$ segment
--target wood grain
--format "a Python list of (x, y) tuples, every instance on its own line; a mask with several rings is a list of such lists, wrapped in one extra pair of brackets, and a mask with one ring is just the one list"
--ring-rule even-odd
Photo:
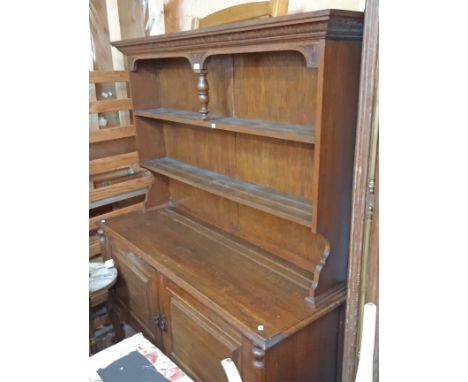
[[(100, 225), (114, 247), (125, 248), (158, 273), (157, 299), (161, 317), (152, 332), (162, 334), (164, 349), (197, 379), (218, 380), (223, 376), (215, 370), (223, 356), (234, 357), (245, 381), (321, 380), (333, 381), (339, 378), (340, 368), (342, 305), (344, 301), (351, 205), (352, 177), (362, 23), (362, 13), (327, 10), (259, 21), (248, 21), (216, 27), (114, 43), (129, 59), (131, 91), (137, 113), (135, 117), (137, 149), (141, 161), (154, 172), (155, 183), (148, 196), (145, 212), (115, 217)], [(203, 80), (198, 90), (195, 71), (206, 73), (210, 91), (201, 99), (209, 98), (209, 120), (204, 122), (194, 114), (200, 107), (196, 94), (208, 90)], [(132, 311), (127, 303), (122, 302), (122, 311)]]
[(144, 174), (143, 176), (133, 179), (121, 182), (92, 190), (89, 198), (90, 202), (93, 202), (113, 196), (124, 193), (133, 191), (144, 188), (148, 188), (153, 182), (153, 177), (149, 174)]
[(290, 142), (274, 139), (244, 135), (238, 135), (236, 141), (236, 164), (237, 172), (236, 177), (247, 182), (253, 183), (281, 192), (290, 194), (296, 197), (305, 199), (312, 203), (312, 182), (314, 159), (314, 146), (308, 145), (302, 143)]
[(363, 56), (361, 66), (361, 80), (359, 94), (356, 146), (356, 156), (353, 174), (353, 185), (354, 189), (352, 202), (353, 210), (349, 254), (348, 286), (344, 338), (343, 365), (343, 382), (349, 382), (354, 381), (357, 363), (357, 349), (358, 329), (360, 317), (360, 308), (365, 302), (360, 300), (361, 288), (361, 279), (366, 276), (361, 273), (363, 254), (365, 250), (364, 234), (367, 218), (367, 209), (369, 173), (371, 153), (371, 142), (373, 133), (372, 122), (375, 111), (375, 98), (378, 93), (378, 58), (379, 36), (379, 0), (375, 1), (366, 1), (365, 26), (363, 45)]
[(105, 128), (90, 132), (89, 143), (95, 143), (102, 142), (124, 138), (133, 137), (135, 136), (135, 128), (134, 124), (129, 126), (121, 126), (117, 127)]
[(314, 130), (312, 126), (286, 124), (267, 121), (229, 117), (217, 117), (210, 113), (210, 119), (207, 121), (201, 120), (199, 113), (181, 110), (162, 108), (155, 108), (157, 109), (136, 110), (134, 115), (165, 121), (175, 122), (187, 125), (216, 129), (268, 137), (306, 143), (315, 143)]
[(131, 110), (133, 107), (132, 100), (129, 98), (125, 98), (121, 99), (113, 99), (109, 100), (89, 101), (89, 107), (90, 113), (98, 113), (115, 111), (124, 110)]
[(100, 246), (99, 242), (98, 242), (97, 238), (91, 238), (90, 236), (89, 253), (89, 257), (90, 259), (100, 254), (101, 253)]
[(122, 138), (110, 141), (103, 141), (99, 142), (91, 143), (89, 147), (89, 159), (92, 160), (104, 158), (110, 156), (119, 155), (128, 153), (136, 151), (136, 141), (135, 137), (128, 137), (126, 138)]
[(168, 157), (144, 162), (142, 161), (141, 166), (159, 174), (168, 176), (179, 181), (237, 202), (306, 226), (311, 226), (311, 213), (312, 207), (310, 203), (305, 200), (259, 186), (255, 184), (245, 182), (178, 161)]
[(270, 16), (270, 1), (262, 1), (260, 2), (255, 2), (236, 5), (222, 9), (198, 20), (197, 26), (200, 28), (204, 28), (229, 23), (245, 20), (257, 18), (264, 16)]
[(228, 176), (235, 177), (236, 173), (235, 161), (236, 137), (234, 133), (223, 131), (214, 131), (188, 126), (179, 125), (171, 123), (164, 123), (164, 138), (166, 146), (166, 155), (176, 160), (183, 162)]
[[(299, 53), (293, 52), (273, 52), (269, 53), (258, 53), (238, 55), (234, 55), (234, 84), (235, 116), (239, 118), (265, 120), (280, 122), (286, 124), (292, 124), (313, 126), (315, 117), (315, 100), (317, 76), (317, 69), (306, 68), (303, 57)], [(298, 87), (307, 91), (298, 91)], [(305, 107), (308, 112), (303, 112)], [(274, 90), (275, 96), (271, 95)], [(254, 98), (255, 102), (250, 101)]]
[(115, 70), (111, 71), (89, 71), (89, 83), (103, 83), (124, 82), (128, 82), (129, 78), (128, 72), (123, 70)]
[[(262, 338), (268, 338), (280, 332), (293, 321), (305, 319), (315, 310), (303, 301), (308, 289), (292, 283), (282, 275), (274, 273), (255, 262), (250, 261), (239, 253), (239, 248), (231, 246), (226, 238), (212, 233), (202, 225), (170, 209), (160, 209), (142, 214), (122, 216), (108, 221), (105, 225), (130, 242), (138, 242), (140, 250), (146, 254), (144, 258), (158, 268), (162, 266), (170, 274), (176, 274), (185, 279), (189, 284), (193, 285), (217, 304), (223, 307), (254, 332), (258, 322), (269, 322), (268, 326), (263, 333), (256, 333)], [(247, 306), (255, 310), (257, 318), (243, 313)], [(234, 266), (243, 272), (231, 272)], [(256, 285), (249, 285), (248, 279)], [(231, 289), (229, 294), (222, 292)], [(252, 297), (252, 293), (258, 297)]]
[(138, 154), (139, 153), (135, 152), (128, 153), (96, 159), (89, 162), (89, 171), (90, 175), (94, 175), (128, 167), (138, 162)]
[(145, 207), (145, 202), (141, 202), (127, 207), (115, 210), (108, 213), (102, 214), (98, 216), (93, 217), (89, 219), (89, 229), (96, 229), (97, 227), (97, 222), (125, 214), (132, 212), (139, 211), (144, 211)]
[[(361, 43), (357, 41), (338, 41), (332, 40), (325, 43), (323, 47), (323, 66), (319, 73), (320, 79), (319, 83), (320, 111), (317, 117), (316, 128), (319, 144), (315, 146), (313, 190), (313, 230), (321, 234), (329, 240), (331, 247), (331, 253), (323, 270), (317, 291), (318, 295), (327, 289), (345, 281), (347, 276), (347, 261), (350, 229), (353, 182), (352, 176), (353, 170), (357, 112), (359, 88), (359, 77), (361, 50)], [(348, 63), (344, 67), (343, 62)]]

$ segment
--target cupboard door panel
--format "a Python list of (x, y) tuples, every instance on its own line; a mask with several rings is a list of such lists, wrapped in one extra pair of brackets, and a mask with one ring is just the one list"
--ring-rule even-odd
[(232, 328), (224, 328), (219, 325), (221, 321), (219, 317), (212, 314), (208, 315), (206, 311), (199, 310), (197, 303), (190, 298), (190, 303), (166, 289), (165, 294), (165, 312), (168, 322), (167, 330), (164, 334), (164, 344), (166, 352), (196, 380), (207, 382), (219, 382), (228, 381), (220, 362), (226, 358), (232, 358), (241, 372), (241, 344)]
[(154, 323), (154, 316), (158, 313), (157, 273), (155, 270), (144, 263), (135, 255), (132, 252), (126, 251), (114, 246), (112, 250), (113, 255), (118, 271), (118, 279), (114, 288), (116, 301), (127, 310), (131, 317), (141, 328), (156, 344), (161, 344), (160, 335)]

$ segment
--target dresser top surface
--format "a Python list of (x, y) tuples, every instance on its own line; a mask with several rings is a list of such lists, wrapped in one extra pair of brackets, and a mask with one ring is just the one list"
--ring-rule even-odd
[[(124, 246), (130, 244), (130, 249), (140, 256), (164, 275), (215, 310), (219, 310), (230, 317), (230, 321), (255, 338), (266, 341), (276, 341), (275, 337), (281, 336), (314, 319), (321, 315), (320, 307), (314, 308), (304, 300), (311, 282), (305, 275), (279, 263), (269, 262), (268, 258), (261, 255), (263, 251), (240, 240), (235, 239), (188, 217), (174, 209), (167, 208), (126, 215), (108, 220), (104, 225), (105, 231), (112, 236), (124, 241)], [(264, 331), (258, 331), (258, 325), (263, 325)]]

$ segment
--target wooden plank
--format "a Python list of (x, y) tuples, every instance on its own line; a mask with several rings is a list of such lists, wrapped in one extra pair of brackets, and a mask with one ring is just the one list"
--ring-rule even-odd
[(89, 219), (89, 230), (98, 228), (97, 226), (97, 222), (101, 220), (110, 219), (108, 218), (119, 216), (128, 213), (137, 211), (144, 210), (145, 206), (145, 202), (141, 202), (130, 206), (122, 208), (97, 216), (93, 217)]
[(114, 99), (94, 101), (89, 101), (89, 109), (90, 113), (96, 113), (109, 112), (123, 110), (131, 110), (133, 107), (132, 98), (124, 98), (122, 99)]
[(93, 327), (96, 329), (110, 325), (110, 318), (108, 314), (104, 314), (106, 315), (99, 316), (93, 319)]
[(143, 170), (138, 164), (133, 164), (128, 167), (108, 172), (92, 175), (90, 178), (93, 183), (97, 183), (107, 181), (112, 181), (120, 177), (126, 177), (130, 175), (132, 175)]
[(130, 125), (128, 126), (122, 126), (109, 128), (105, 128), (90, 132), (89, 143), (94, 143), (107, 141), (119, 139), (129, 137), (135, 136), (135, 125)]
[(148, 187), (153, 183), (153, 178), (150, 174), (146, 174), (141, 177), (136, 179), (132, 179), (127, 181), (96, 189), (90, 192), (90, 203), (113, 196), (124, 193), (137, 190), (143, 188)]
[(92, 258), (100, 254), (101, 252), (100, 245), (98, 241), (96, 240), (90, 240), (89, 251), (89, 258)]
[[(106, 0), (106, 5), (108, 13), (108, 20), (110, 40), (114, 41), (122, 39), (118, 4), (117, 0)], [(111, 49), (113, 65), (114, 70), (125, 70), (125, 62), (123, 54), (113, 47)], [(119, 82), (121, 83), (116, 83), (116, 95), (119, 100), (128, 96), (127, 84)], [(128, 111), (119, 111), (119, 118), (121, 126), (130, 124), (130, 115)]]
[(360, 81), (358, 114), (353, 183), (351, 234), (349, 249), (346, 315), (346, 324), (344, 332), (342, 375), (342, 382), (351, 382), (355, 380), (358, 356), (359, 328), (362, 318), (362, 307), (365, 303), (361, 294), (362, 282), (368, 276), (362, 272), (366, 262), (365, 255), (369, 248), (369, 243), (365, 243), (366, 232), (370, 227), (368, 216), (369, 180), (373, 178), (371, 172), (373, 155), (372, 150), (372, 144), (375, 134), (378, 134), (378, 124), (375, 118), (378, 114), (378, 63), (379, 41), (379, 1), (366, 0)]
[(160, 159), (152, 160), (141, 163), (141, 166), (157, 173), (201, 189), (214, 194), (242, 204), (300, 224), (311, 228), (312, 217), (311, 213), (312, 209), (311, 203), (307, 200), (282, 193), (254, 184), (245, 182), (175, 160), (171, 158), (165, 157)]
[(269, 16), (270, 12), (270, 1), (264, 1), (262, 2), (256, 2), (236, 5), (213, 13), (199, 20), (198, 24), (200, 28), (215, 26), (217, 25), (256, 18), (263, 16)]
[[(102, 199), (97, 200), (93, 202), (90, 202), (89, 207), (90, 210), (99, 207), (119, 202), (131, 199), (135, 197), (140, 196), (146, 195), (147, 191), (147, 187), (143, 188), (139, 188), (135, 190), (127, 192), (119, 193), (115, 195), (112, 195)], [(119, 184), (126, 183), (124, 182), (119, 182)]]
[[(90, 28), (94, 51), (93, 58), (93, 69), (100, 71), (111, 71), (116, 68), (113, 67), (108, 23), (108, 16), (105, 1), (99, 0), (90, 0), (89, 5)], [(95, 84), (97, 99), (105, 98), (104, 94), (116, 94), (115, 83), (106, 83), (104, 84)], [(113, 112), (105, 116), (109, 125), (121, 125), (118, 114), (119, 113)]]
[(269, 1), (270, 5), (270, 15), (273, 17), (282, 16), (287, 14), (288, 12), (289, 0), (271, 0)]
[[(99, 121), (98, 114), (96, 113), (90, 113), (89, 116), (89, 127), (90, 133), (94, 131), (98, 131), (99, 129)], [(95, 84), (90, 83), (89, 86), (89, 99), (92, 103), (97, 101), (96, 94), (96, 89)]]
[(232, 117), (214, 117), (207, 121), (201, 120), (199, 113), (165, 108), (155, 108), (157, 109), (139, 110), (135, 110), (135, 115), (143, 117), (186, 124), (188, 125), (229, 131), (274, 138), (306, 143), (315, 143), (315, 130), (313, 126), (300, 125), (294, 124), (286, 124), (274, 122), (250, 119), (244, 119)]
[(105, 290), (98, 292), (97, 293), (90, 296), (90, 303), (91, 307), (96, 307), (106, 302), (108, 298), (108, 291), (106, 288)]
[(124, 70), (117, 70), (113, 71), (89, 71), (89, 83), (101, 83), (122, 82), (129, 82), (129, 77), (128, 72)]
[(143, 2), (139, 1), (117, 0), (118, 6), (118, 12), (120, 31), (119, 39), (123, 39), (140, 38), (145, 36), (145, 11), (148, 6), (147, 1)]
[(138, 153), (136, 152), (127, 153), (93, 160), (89, 162), (89, 171), (90, 175), (93, 175), (108, 172), (119, 169), (123, 168), (128, 167), (133, 164), (138, 162)]

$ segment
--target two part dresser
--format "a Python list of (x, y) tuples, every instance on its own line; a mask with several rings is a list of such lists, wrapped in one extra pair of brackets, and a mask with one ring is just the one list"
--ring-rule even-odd
[(219, 361), (228, 357), (234, 361), (244, 382), (336, 381), (340, 371), (340, 350), (347, 268), (354, 151), (363, 22), (363, 13), (334, 10), (326, 10), (112, 43), (128, 58), (140, 165), (152, 172), (155, 181), (147, 197), (145, 211), (112, 218), (100, 223), (99, 236), (105, 258), (113, 258), (120, 274), (112, 300), (112, 315), (116, 321), (126, 321), (141, 331), (197, 381), (227, 381)]

